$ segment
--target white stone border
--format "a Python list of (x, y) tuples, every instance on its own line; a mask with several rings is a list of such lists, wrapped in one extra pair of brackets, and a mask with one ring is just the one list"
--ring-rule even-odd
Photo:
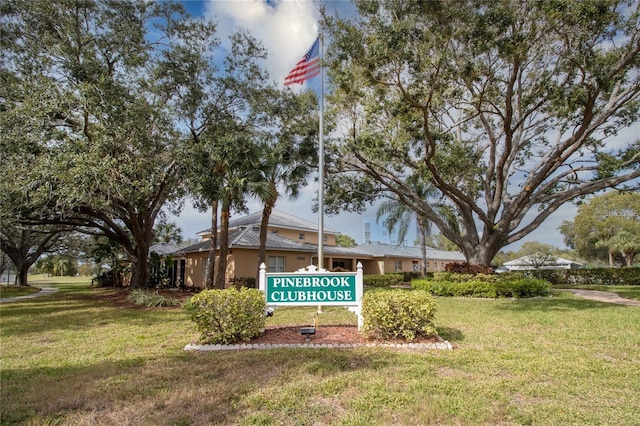
[(207, 344), (203, 345), (193, 344), (187, 344), (184, 348), (185, 351), (220, 351), (243, 350), (269, 349), (284, 348), (315, 348), (346, 349), (376, 347), (398, 349), (452, 350), (453, 346), (447, 341), (442, 341), (434, 343), (377, 343), (355, 344), (348, 343), (344, 344), (317, 344), (313, 343), (297, 344), (234, 344), (230, 345), (214, 344)]

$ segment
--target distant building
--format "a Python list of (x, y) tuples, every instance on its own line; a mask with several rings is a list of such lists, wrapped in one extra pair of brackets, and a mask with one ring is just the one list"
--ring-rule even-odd
[[(414, 246), (399, 246), (394, 244), (372, 243), (363, 244), (356, 247), (358, 251), (369, 253), (377, 264), (378, 273), (403, 272), (412, 271), (417, 272), (421, 270), (421, 248)], [(465, 256), (460, 252), (445, 251), (427, 247), (427, 272), (433, 272), (444, 271), (447, 264), (454, 262), (466, 262)]]
[(546, 269), (578, 269), (583, 268), (583, 264), (563, 258), (551, 256), (543, 256), (532, 254), (534, 255), (528, 255), (505, 263), (502, 265), (510, 271)]

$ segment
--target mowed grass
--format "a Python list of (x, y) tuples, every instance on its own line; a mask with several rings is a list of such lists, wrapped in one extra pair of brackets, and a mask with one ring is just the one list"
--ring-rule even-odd
[(6, 298), (22, 296), (28, 295), (39, 292), (41, 288), (30, 286), (3, 285), (2, 285), (0, 285), (0, 298)]
[(52, 286), (61, 289), (69, 286), (84, 285), (89, 285), (91, 278), (87, 277), (62, 277), (48, 276), (44, 274), (29, 275), (27, 286), (5, 285), (0, 285), (0, 298), (5, 298), (29, 295), (40, 291), (40, 288)]
[[(95, 299), (94, 294), (110, 290), (89, 289), (86, 284), (68, 283), (60, 286), (61, 292), (46, 297), (0, 305), (1, 424), (199, 425), (206, 424), (269, 425), (283, 424), (406, 425), (433, 424), (462, 425), (527, 424), (542, 425), (583, 424), (639, 425), (640, 415), (640, 308), (582, 300), (566, 292), (554, 290), (552, 298), (525, 300), (438, 299), (437, 323), (440, 334), (457, 347), (452, 351), (414, 351), (377, 348), (337, 349), (281, 349), (196, 353), (184, 352), (182, 347), (197, 337), (182, 309), (128, 309)], [(316, 308), (277, 309), (270, 324), (310, 324)], [(355, 318), (343, 309), (325, 307), (321, 322), (355, 324)]]

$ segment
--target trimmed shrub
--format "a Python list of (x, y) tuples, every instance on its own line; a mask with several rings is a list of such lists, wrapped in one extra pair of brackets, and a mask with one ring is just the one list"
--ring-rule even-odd
[(600, 268), (584, 269), (562, 270), (540, 270), (526, 271), (527, 276), (546, 279), (554, 284), (583, 285), (640, 285), (640, 268), (634, 267), (628, 267), (626, 268)]
[(265, 326), (265, 312), (266, 304), (263, 293), (256, 289), (243, 288), (239, 289), (233, 287), (223, 290), (205, 290), (195, 295), (188, 300), (185, 307), (195, 325), (196, 330), (200, 333), (200, 343), (227, 344), (248, 340), (259, 335)]
[(362, 308), (363, 322), (362, 332), (366, 337), (385, 340), (401, 337), (409, 341), (413, 340), (417, 337), (436, 334), (436, 328), (434, 322), (434, 317), (436, 309), (436, 301), (427, 291), (418, 291), (389, 290), (366, 293), (363, 298)]
[(410, 282), (414, 279), (422, 278), (422, 276), (420, 272), (416, 271), (408, 271), (404, 272), (399, 272), (403, 277), (403, 282), (407, 282), (406, 283)]
[(157, 292), (152, 293), (141, 289), (137, 289), (131, 291), (129, 295), (127, 296), (127, 300), (138, 305), (149, 307), (158, 307), (179, 306), (181, 303), (181, 301), (175, 298), (163, 296)]
[(495, 271), (490, 266), (484, 265), (472, 265), (468, 263), (464, 262), (452, 262), (445, 265), (445, 271), (451, 272), (459, 274), (470, 274), (474, 275), (479, 274), (491, 274)]
[[(496, 277), (495, 275), (489, 276), (489, 280), (470, 280), (464, 279), (456, 281), (434, 280), (425, 279), (412, 281), (412, 287), (417, 290), (423, 290), (437, 296), (452, 297), (502, 298), (507, 297), (519, 298), (528, 297), (543, 296), (548, 295), (551, 287), (550, 283), (544, 280), (522, 276), (515, 274), (509, 277)], [(476, 278), (480, 278), (479, 274)]]
[(370, 287), (389, 287), (393, 285), (400, 285), (404, 283), (404, 278), (402, 274), (394, 273), (390, 274), (364, 275), (363, 278), (363, 285)]
[(237, 279), (236, 279), (235, 283), (237, 287), (257, 288), (257, 285), (256, 278), (252, 276), (244, 276)]
[[(490, 273), (492, 274), (483, 274), (485, 273), (477, 274), (463, 274), (451, 272), (435, 272), (433, 278), (435, 281), (456, 282), (481, 281), (486, 282), (496, 282), (502, 280), (504, 277), (501, 275)], [(519, 277), (523, 277), (520, 274)]]

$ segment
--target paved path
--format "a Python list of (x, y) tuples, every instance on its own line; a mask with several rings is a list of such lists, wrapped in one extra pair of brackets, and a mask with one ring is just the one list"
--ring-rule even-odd
[(5, 298), (0, 298), (0, 303), (10, 302), (39, 297), (51, 294), (57, 292), (58, 288), (42, 287), (39, 292), (30, 294), (28, 295), (20, 296)]
[(623, 298), (616, 294), (611, 292), (600, 291), (579, 289), (560, 289), (563, 291), (567, 291), (585, 299), (603, 302), (610, 303), (633, 306), (640, 306), (640, 300), (634, 300)]

